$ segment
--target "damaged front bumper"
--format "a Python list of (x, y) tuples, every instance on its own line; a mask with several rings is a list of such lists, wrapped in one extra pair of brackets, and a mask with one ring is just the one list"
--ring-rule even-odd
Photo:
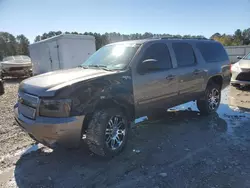
[(73, 148), (78, 147), (82, 138), (82, 129), (83, 121), (85, 116), (79, 116), (64, 118), (57, 118), (39, 117), (39, 116), (34, 120), (28, 118), (24, 116), (20, 113), (18, 111), (18, 105), (15, 105), (14, 109), (15, 119), (18, 125), (25, 131), (35, 140), (47, 146), (52, 148), (56, 146), (57, 145), (61, 145), (68, 148)]

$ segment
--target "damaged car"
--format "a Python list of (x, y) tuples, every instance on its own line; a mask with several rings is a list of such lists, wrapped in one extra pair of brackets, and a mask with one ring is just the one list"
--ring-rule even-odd
[(31, 76), (32, 74), (32, 66), (31, 59), (27, 56), (21, 55), (17, 55), (19, 56), (9, 56), (2, 59), (4, 60), (0, 63), (1, 69), (1, 77), (3, 78), (8, 76), (13, 77)]
[(206, 39), (178, 39), (160, 38), (158, 39), (151, 39), (121, 42), (107, 45), (101, 48), (86, 60), (83, 64), (76, 68), (45, 73), (25, 80), (20, 84), (18, 94), (18, 101), (14, 108), (16, 123), (35, 140), (49, 147), (60, 145), (67, 147), (78, 147), (83, 137), (91, 151), (97, 155), (110, 157), (120, 153), (126, 145), (131, 124), (135, 119), (159, 110), (164, 110), (183, 103), (196, 100), (198, 108), (202, 114), (215, 113), (220, 104), (221, 92), (230, 82), (230, 70), (229, 59), (225, 50), (221, 44), (215, 41)]
[(238, 87), (243, 86), (250, 85), (250, 53), (243, 57), (238, 56), (237, 58), (240, 59), (237, 63), (233, 64), (231, 68), (232, 75), (231, 80), (231, 85)]

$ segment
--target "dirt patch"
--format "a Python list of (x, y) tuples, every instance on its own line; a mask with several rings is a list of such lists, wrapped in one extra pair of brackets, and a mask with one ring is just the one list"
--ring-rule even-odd
[[(181, 105), (170, 112), (166, 112), (162, 118), (154, 119), (141, 123), (131, 130), (128, 145), (122, 154), (112, 159), (104, 159), (96, 156), (89, 152), (83, 141), (81, 149), (75, 150), (70, 150), (58, 149), (53, 151), (45, 147), (41, 146), (37, 149), (29, 148), (34, 142), (23, 132), (15, 125), (13, 117), (13, 106), (16, 102), (18, 83), (12, 83), (5, 84), (6, 90), (6, 94), (0, 97), (1, 112), (0, 127), (0, 187), (110, 187), (231, 187), (250, 187), (250, 156), (248, 151), (250, 150), (250, 130), (249, 126), (250, 122), (250, 114), (239, 111), (234, 111), (228, 107), (228, 94), (230, 97), (230, 89), (223, 90), (222, 103), (217, 113), (210, 116), (201, 116), (197, 110), (193, 102), (187, 104)], [(33, 152), (26, 154), (22, 154), (28, 149)]]

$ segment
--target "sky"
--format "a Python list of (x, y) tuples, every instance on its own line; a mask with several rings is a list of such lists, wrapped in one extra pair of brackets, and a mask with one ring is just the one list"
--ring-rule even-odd
[(51, 31), (59, 31), (96, 32), (100, 33), (111, 32), (119, 32), (125, 34), (150, 32), (157, 33), (202, 35), (208, 37), (217, 32), (222, 33), (233, 34), (236, 29), (243, 29), (250, 28), (250, 0), (0, 0), (0, 31), (8, 32), (14, 35), (23, 34), (33, 43), (35, 36)]

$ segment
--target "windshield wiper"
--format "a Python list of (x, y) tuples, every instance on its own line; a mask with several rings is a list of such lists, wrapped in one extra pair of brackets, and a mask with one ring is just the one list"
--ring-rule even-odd
[(106, 65), (90, 65), (87, 67), (92, 67), (99, 68), (105, 70), (110, 71), (112, 70), (108, 69)]
[(106, 68), (108, 66), (102, 65), (90, 65), (87, 67), (93, 67), (102, 68)]
[(76, 66), (80, 68), (88, 69), (88, 66), (78, 65), (80, 66)]

